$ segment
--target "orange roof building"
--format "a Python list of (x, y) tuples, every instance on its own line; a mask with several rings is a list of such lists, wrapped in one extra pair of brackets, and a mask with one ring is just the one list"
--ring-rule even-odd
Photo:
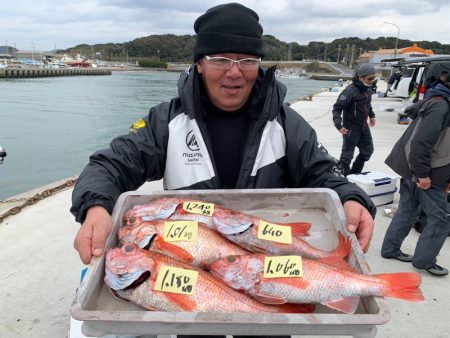
[(412, 56), (426, 56), (435, 54), (432, 50), (428, 50), (420, 47), (415, 43), (411, 46), (403, 48), (398, 48), (396, 52), (395, 49), (380, 49), (376, 51), (371, 51), (361, 54), (360, 58), (360, 62), (369, 62), (375, 65), (381, 63), (381, 60), (386, 59), (397, 57), (401, 57), (404, 58)]

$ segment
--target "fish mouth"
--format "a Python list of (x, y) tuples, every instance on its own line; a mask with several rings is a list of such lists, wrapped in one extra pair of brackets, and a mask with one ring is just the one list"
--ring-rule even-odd
[(154, 241), (157, 236), (156, 232), (155, 234), (151, 235), (152, 236), (147, 236), (139, 243), (139, 247), (143, 249), (148, 251), (152, 245)]
[(245, 222), (241, 224), (234, 226), (230, 226), (230, 225), (226, 223), (221, 221), (222, 220), (214, 216), (213, 221), (216, 227), (217, 231), (225, 235), (238, 235), (248, 230), (253, 225), (253, 221)]

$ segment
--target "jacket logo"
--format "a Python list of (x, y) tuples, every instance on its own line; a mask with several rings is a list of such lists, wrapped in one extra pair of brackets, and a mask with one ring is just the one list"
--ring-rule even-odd
[(345, 95), (340, 95), (339, 98), (339, 100), (345, 101), (347, 99)]
[(130, 132), (135, 133), (137, 133), (138, 129), (140, 129), (146, 126), (146, 124), (144, 120), (143, 119), (139, 119), (134, 123), (130, 129)]
[(193, 130), (192, 130), (187, 134), (186, 139), (186, 144), (188, 148), (192, 151), (199, 151), (199, 147), (194, 134)]

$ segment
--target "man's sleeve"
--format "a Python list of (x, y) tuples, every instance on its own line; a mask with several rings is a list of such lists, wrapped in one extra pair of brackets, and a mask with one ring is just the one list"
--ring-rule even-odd
[(86, 216), (87, 211), (91, 206), (98, 205), (104, 206), (110, 214), (120, 194), (127, 191), (137, 190), (146, 180), (155, 180), (163, 178), (168, 135), (168, 125), (165, 117), (169, 114), (160, 114), (160, 108), (151, 110), (149, 115), (133, 124), (128, 134), (117, 137), (111, 143), (109, 148), (96, 152), (91, 156), (88, 164), (84, 169), (78, 179), (73, 191), (71, 212), (75, 217), (77, 222), (82, 223)]
[(424, 178), (429, 176), (431, 157), (432, 150), (438, 139), (440, 134), (444, 119), (448, 109), (447, 101), (435, 99), (436, 100), (430, 100), (426, 107), (423, 107), (425, 111), (420, 124), (411, 141), (410, 149), (411, 149), (408, 160), (411, 169), (418, 178)]
[(337, 101), (336, 102), (333, 106), (332, 112), (333, 118), (333, 122), (335, 126), (338, 130), (342, 128), (342, 113), (348, 106), (351, 100), (351, 92), (350, 92), (347, 87), (338, 97)]

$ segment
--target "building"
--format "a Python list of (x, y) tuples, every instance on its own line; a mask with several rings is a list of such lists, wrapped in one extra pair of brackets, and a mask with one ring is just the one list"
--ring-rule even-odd
[(414, 43), (413, 45), (408, 47), (395, 49), (380, 49), (376, 51), (371, 51), (361, 54), (359, 60), (361, 62), (368, 62), (374, 65), (375, 68), (385, 68), (384, 64), (381, 60), (393, 58), (421, 57), (426, 56), (432, 55), (435, 53), (431, 50), (427, 50), (420, 47)]

